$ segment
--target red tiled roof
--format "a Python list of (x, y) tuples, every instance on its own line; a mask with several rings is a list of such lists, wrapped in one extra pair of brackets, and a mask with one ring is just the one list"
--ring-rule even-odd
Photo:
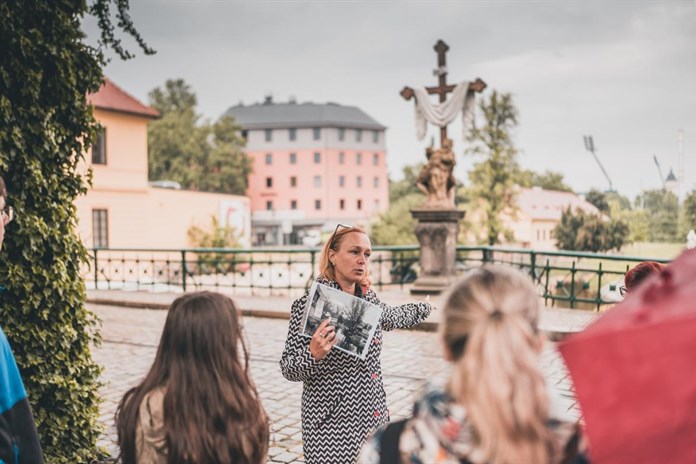
[(106, 77), (103, 85), (96, 93), (88, 95), (88, 101), (97, 108), (110, 111), (114, 111), (143, 116), (149, 118), (158, 118), (160, 115), (158, 111), (142, 103), (132, 96), (120, 88)]

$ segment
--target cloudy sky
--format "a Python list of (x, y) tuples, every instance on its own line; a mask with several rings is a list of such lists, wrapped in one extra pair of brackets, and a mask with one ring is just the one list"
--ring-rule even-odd
[[(404, 85), (434, 85), (435, 43), (441, 38), (451, 47), (447, 57), (450, 83), (481, 77), (493, 89), (512, 94), (521, 118), (514, 134), (521, 166), (539, 171), (550, 170), (563, 173), (567, 182), (578, 191), (608, 188), (608, 182), (583, 143), (583, 134), (592, 134), (599, 157), (617, 190), (632, 197), (643, 189), (660, 188), (661, 182), (652, 156), (657, 154), (665, 177), (671, 167), (677, 176), (684, 172), (684, 192), (696, 187), (696, 0), (674, 1), (375, 1), (131, 1), (131, 16), (137, 28), (158, 54), (148, 57), (139, 52), (134, 60), (123, 62), (114, 56), (105, 74), (130, 93), (146, 102), (148, 92), (171, 78), (183, 78), (197, 94), (200, 114), (209, 119), (217, 119), (230, 105), (259, 102), (269, 93), (278, 102), (295, 96), (298, 101), (331, 102), (358, 106), (388, 128), (387, 139), (389, 170), (393, 178), (401, 178), (402, 166), (423, 161), (426, 142), (415, 139), (413, 104), (398, 96)], [(460, 137), (455, 137), (459, 178), (464, 179), (473, 159), (463, 154), (465, 147)], [(87, 19), (83, 28), (93, 40), (96, 36), (95, 21)], [(682, 169), (677, 133), (682, 129), (684, 161)], [(461, 133), (458, 120), (450, 129), (452, 136)]]

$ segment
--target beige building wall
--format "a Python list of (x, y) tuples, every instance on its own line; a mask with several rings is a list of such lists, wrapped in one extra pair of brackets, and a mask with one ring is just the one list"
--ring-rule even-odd
[(95, 117), (106, 130), (106, 165), (92, 165), (92, 152), (86, 154), (82, 168), (85, 172), (91, 166), (93, 170), (93, 186), (86, 195), (78, 198), (75, 203), (78, 214), (78, 232), (87, 248), (95, 247), (93, 213), (95, 209), (105, 210), (107, 217), (107, 239), (109, 248), (184, 248), (192, 246), (188, 238), (188, 231), (194, 225), (206, 230), (212, 229), (212, 218), (217, 217), (221, 226), (232, 225), (240, 235), (242, 246), (250, 246), (250, 203), (248, 197), (221, 194), (157, 188), (148, 186), (147, 145), (147, 126), (150, 119), (140, 115), (94, 108)]
[(245, 246), (250, 246), (250, 224), (249, 201), (248, 197), (147, 187), (141, 191), (126, 190), (93, 191), (76, 201), (79, 218), (79, 233), (88, 249), (94, 247), (92, 209), (106, 209), (108, 218), (108, 248), (187, 248), (192, 246), (188, 238), (188, 231), (193, 225), (209, 231), (212, 226), (212, 218), (217, 217), (221, 225), (230, 224), (240, 236), (240, 242)]

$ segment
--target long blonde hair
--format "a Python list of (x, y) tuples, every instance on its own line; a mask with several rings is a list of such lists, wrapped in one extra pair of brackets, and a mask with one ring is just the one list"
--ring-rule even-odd
[[(319, 272), (321, 276), (329, 280), (336, 281), (336, 277), (334, 267), (329, 258), (329, 249), (338, 252), (345, 236), (350, 233), (361, 233), (367, 236), (367, 232), (362, 227), (356, 226), (345, 226), (339, 225), (334, 232), (327, 240), (322, 249), (319, 261)], [(369, 266), (367, 266), (366, 271), (360, 283), (363, 291), (369, 289), (371, 282)]]
[(501, 266), (487, 265), (471, 272), (455, 285), (445, 303), (442, 336), (454, 362), (454, 367), (449, 387), (453, 399), (464, 406), (476, 433), (478, 447), (487, 463), (550, 463), (555, 453), (555, 445), (547, 426), (549, 415), (549, 403), (540, 363), (540, 339), (538, 335), (539, 299), (530, 279), (518, 270)]

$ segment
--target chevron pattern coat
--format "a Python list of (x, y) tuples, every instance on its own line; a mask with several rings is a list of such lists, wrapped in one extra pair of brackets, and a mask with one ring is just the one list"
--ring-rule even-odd
[[(389, 421), (380, 360), (383, 335), (382, 331), (411, 327), (423, 321), (430, 313), (432, 308), (428, 303), (413, 303), (392, 307), (380, 302), (374, 290), (370, 289), (361, 297), (382, 307), (383, 312), (365, 361), (333, 348), (320, 362), (315, 360), (309, 351), (309, 338), (301, 335), (302, 316), (307, 303), (307, 294), (295, 301), (292, 306), (287, 339), (280, 363), (282, 373), (287, 380), (304, 382), (301, 413), (304, 457), (307, 464), (351, 464), (355, 462), (362, 445), (370, 434), (379, 426)], [(319, 277), (316, 282), (339, 289), (339, 285), (335, 282)]]

